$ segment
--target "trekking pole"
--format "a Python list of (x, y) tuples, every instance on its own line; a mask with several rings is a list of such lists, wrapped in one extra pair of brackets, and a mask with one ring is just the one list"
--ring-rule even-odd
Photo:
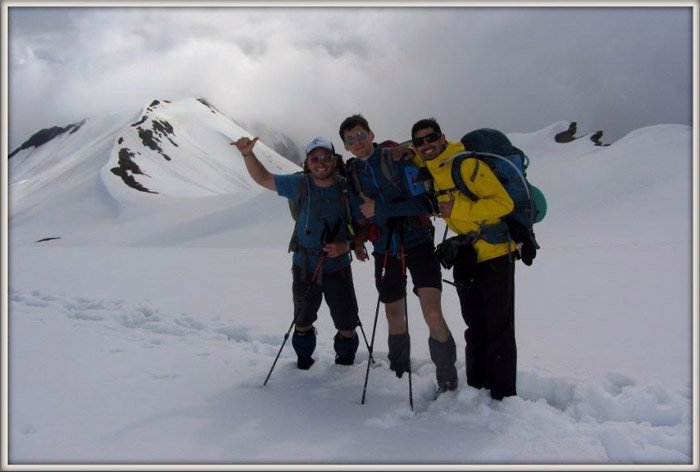
[[(381, 287), (383, 284), (386, 267), (388, 259), (388, 252), (385, 252), (380, 283), (380, 288), (378, 296), (377, 301), (373, 326), (370, 345), (368, 347), (370, 359), (372, 359), (373, 348), (380, 305), (380, 299)], [(368, 380), (369, 373), (370, 369), (370, 361), (368, 358), (368, 362), (365, 375), (361, 404), (365, 403)]]
[(296, 313), (295, 316), (287, 331), (284, 336), (283, 342), (279, 349), (271, 367), (264, 382), (261, 387), (265, 387), (274, 369), (282, 351), (285, 344), (294, 325), (296, 321)]
[[(381, 292), (385, 278), (391, 238), (393, 234), (393, 226), (391, 226), (387, 235), (387, 241), (385, 249), (384, 258), (378, 286), (378, 295), (373, 326), (370, 345), (368, 347), (370, 359), (372, 359), (373, 348), (380, 305)], [(365, 375), (361, 404), (365, 403), (369, 372), (370, 368), (370, 362), (368, 358), (368, 363)]]
[(360, 329), (364, 339), (365, 344), (368, 349), (369, 355), (369, 361), (373, 366), (376, 362), (374, 358), (373, 359), (372, 351), (368, 342), (367, 339), (363, 326), (360, 319), (358, 314), (358, 325)]
[(274, 369), (284, 347), (289, 337), (289, 335), (297, 320), (297, 318), (305, 306), (309, 295), (321, 267), (325, 258), (325, 251), (320, 256), (311, 280), (302, 300), (300, 302), (294, 315), (292, 322), (284, 336), (284, 338), (265, 380), (261, 387), (265, 387)]
[[(407, 303), (407, 280), (405, 258), (404, 229), (404, 221), (402, 218), (400, 229), (400, 246), (401, 256), (402, 274), (405, 288), (404, 299), (405, 321), (407, 335), (409, 332), (409, 327)], [(410, 355), (409, 356), (409, 368), (408, 372), (409, 388), (409, 401), (412, 412), (413, 410), (412, 378)]]
[(357, 323), (358, 327), (359, 327), (369, 354), (369, 360), (372, 365), (376, 364), (375, 363), (375, 359), (374, 359), (372, 354), (372, 350), (369, 343), (368, 342), (366, 334), (364, 330), (362, 322), (359, 316), (359, 310), (358, 308)]

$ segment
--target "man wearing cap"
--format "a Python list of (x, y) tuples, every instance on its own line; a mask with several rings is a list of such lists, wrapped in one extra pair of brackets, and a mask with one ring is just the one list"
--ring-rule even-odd
[[(233, 143), (242, 154), (247, 170), (256, 183), (294, 202), (298, 201), (298, 213), (290, 247), (293, 254), (293, 274), (294, 330), (292, 344), (298, 357), (297, 368), (307, 370), (315, 363), (312, 355), (316, 346), (316, 330), (313, 324), (317, 318), (317, 313), (324, 297), (337, 332), (334, 338), (335, 364), (353, 365), (359, 342), (355, 329), (359, 325), (358, 308), (350, 265), (350, 251), (355, 249), (352, 208), (356, 208), (357, 204), (346, 205), (342, 187), (336, 171), (342, 164), (342, 157), (336, 154), (333, 145), (327, 138), (315, 137), (306, 147), (306, 157), (303, 173), (282, 175), (270, 173), (255, 156), (253, 149), (258, 138), (243, 137)], [(355, 198), (346, 192), (347, 198)], [(364, 249), (360, 243), (358, 251)]]

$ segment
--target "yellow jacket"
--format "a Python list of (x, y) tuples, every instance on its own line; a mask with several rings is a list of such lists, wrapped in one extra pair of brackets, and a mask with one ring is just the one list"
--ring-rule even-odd
[[(464, 146), (457, 142), (448, 142), (445, 151), (435, 158), (423, 163), (428, 169), (433, 178), (435, 191), (447, 191), (438, 195), (438, 202), (448, 201), (454, 196), (454, 204), (450, 217), (445, 219), (448, 226), (452, 231), (458, 234), (466, 234), (479, 231), (481, 226), (498, 223), (501, 217), (511, 212), (514, 207), (514, 203), (496, 176), (486, 164), (473, 158), (469, 158), (462, 161), (461, 174), (468, 187), (480, 199), (475, 202), (458, 190), (455, 185), (452, 178), (452, 166), (455, 155), (465, 150)], [(517, 248), (514, 242), (491, 244), (482, 239), (478, 239), (474, 244), (477, 255), (477, 262), (481, 262), (507, 254)]]

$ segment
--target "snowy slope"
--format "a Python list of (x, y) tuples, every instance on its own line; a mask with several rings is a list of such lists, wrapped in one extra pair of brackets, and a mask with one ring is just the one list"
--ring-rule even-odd
[[(694, 353), (691, 262), (692, 180), (691, 130), (687, 127), (661, 125), (637, 130), (610, 146), (600, 148), (585, 138), (558, 145), (552, 137), (569, 126), (564, 121), (532, 134), (508, 133), (514, 142), (530, 156), (529, 178), (547, 194), (548, 217), (535, 228), (542, 248), (531, 267), (516, 267), (516, 334), (518, 345), (518, 396), (497, 403), (486, 392), (465, 386), (463, 323), (454, 289), (445, 285), (442, 310), (458, 344), (459, 390), (431, 402), (435, 370), (427, 350), (427, 331), (414, 296), (408, 298), (412, 345), (414, 412), (408, 407), (408, 383), (387, 370), (386, 321), (379, 313), (374, 352), (381, 366), (370, 370), (366, 405), (360, 403), (368, 355), (362, 339), (354, 367), (333, 365), (333, 327), (324, 305), (319, 312), (316, 363), (307, 373), (296, 370), (294, 352), (287, 343), (268, 385), (260, 389), (291, 321), (290, 260), (286, 245), (292, 225), (285, 200), (246, 182), (239, 155), (227, 143), (246, 131), (194, 99), (148, 106), (129, 119), (87, 120), (78, 131), (11, 158), (9, 301), (9, 463), (38, 468), (47, 464), (144, 464), (249, 467), (394, 465), (424, 469), (446, 466), (479, 470), (501, 464), (523, 469), (564, 464), (595, 467), (654, 465), (682, 467), (697, 466), (697, 360)], [(371, 263), (354, 262), (353, 273), (365, 333), (371, 337), (376, 301)], [(111, 171), (122, 147), (130, 150), (143, 173), (134, 177), (154, 194), (133, 189)], [(142, 129), (167, 122), (173, 130), (158, 136), (160, 152), (143, 144), (134, 125), (145, 117)], [(259, 146), (274, 172), (293, 171), (297, 168)], [(36, 244), (33, 240), (52, 235), (62, 238)]]
[[(692, 152), (692, 131), (689, 127), (673, 125), (658, 125), (636, 130), (608, 146), (596, 146), (587, 139), (582, 138), (565, 144), (554, 143), (553, 136), (566, 127), (566, 123), (562, 122), (532, 135), (513, 133), (508, 136), (527, 153), (531, 161), (527, 176), (548, 195), (548, 211), (552, 211), (556, 221), (575, 219), (605, 208), (613, 208), (635, 202), (638, 208), (629, 212), (619, 212), (619, 217), (625, 220), (654, 222), (667, 216), (676, 223), (688, 223), (691, 215), (693, 162), (695, 158)], [(668, 193), (667, 202), (655, 201), (652, 207), (643, 208), (640, 204), (648, 193)], [(664, 209), (657, 213), (652, 210)], [(688, 232), (681, 230), (686, 236)]]
[[(16, 153), (9, 162), (11, 236), (13, 244), (28, 244), (46, 237), (61, 237), (53, 244), (141, 245), (160, 244), (158, 237), (149, 240), (154, 233), (161, 234), (164, 227), (178, 228), (183, 221), (200, 220), (212, 211), (216, 219), (226, 216), (231, 230), (248, 224), (244, 216), (220, 214), (233, 207), (249, 203), (263, 213), (279, 213), (279, 203), (255, 184), (248, 174), (239, 153), (230, 143), (248, 132), (204, 102), (191, 98), (173, 102), (155, 100), (134, 117), (111, 117), (86, 120), (76, 132), (63, 134), (40, 146), (27, 148)], [(263, 143), (256, 145), (257, 154), (268, 169), (278, 173), (299, 171), (299, 167), (276, 153)], [(201, 232), (194, 230), (188, 237), (195, 238)]]

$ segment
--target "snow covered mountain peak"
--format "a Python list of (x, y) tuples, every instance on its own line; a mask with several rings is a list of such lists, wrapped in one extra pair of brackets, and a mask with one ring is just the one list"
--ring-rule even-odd
[[(86, 159), (99, 161), (103, 184), (117, 200), (132, 199), (135, 193), (166, 195), (176, 197), (206, 196), (246, 191), (255, 185), (248, 175), (235, 149), (230, 146), (231, 141), (250, 134), (203, 99), (187, 98), (176, 101), (154, 99), (135, 117), (116, 116), (87, 119), (64, 128), (58, 127), (40, 131), (11, 154), (10, 167), (10, 184), (42, 175), (56, 177), (68, 167), (83, 167)], [(295, 171), (299, 168), (272, 150), (262, 142), (255, 148), (264, 164), (280, 171)], [(105, 146), (96, 157), (94, 146), (99, 143)], [(87, 147), (92, 153), (76, 152)]]
[[(242, 158), (231, 142), (249, 133), (203, 99), (186, 98), (175, 101), (156, 99), (132, 116), (112, 115), (86, 119), (66, 127), (57, 127), (37, 133), (12, 154), (8, 164), (10, 201), (11, 205), (10, 218), (13, 229), (32, 228), (32, 236), (51, 237), (55, 234), (84, 233), (85, 227), (93, 228), (116, 218), (123, 222), (137, 215), (162, 212), (165, 207), (177, 205), (184, 199), (218, 197), (239, 202), (260, 194), (262, 190), (249, 176)], [(273, 173), (288, 173), (300, 170), (298, 166), (277, 153), (261, 141), (256, 146), (256, 154), (265, 166)], [(43, 234), (46, 227), (52, 228), (51, 234)]]
[[(120, 199), (131, 195), (133, 189), (144, 193), (161, 194), (178, 197), (189, 197), (218, 195), (250, 190), (254, 186), (237, 151), (230, 146), (231, 141), (250, 134), (203, 100), (189, 98), (175, 102), (153, 100), (138, 119), (121, 130), (107, 164), (102, 171), (103, 178), (111, 193)], [(299, 168), (261, 143), (256, 148), (258, 156), (272, 171), (295, 171)]]

